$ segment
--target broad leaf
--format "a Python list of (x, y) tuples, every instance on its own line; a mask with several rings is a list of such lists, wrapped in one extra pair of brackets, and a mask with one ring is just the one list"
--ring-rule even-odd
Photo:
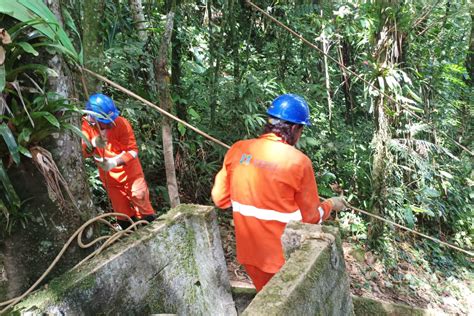
[(79, 136), (85, 142), (88, 147), (93, 147), (88, 139), (77, 126), (75, 126), (69, 123), (66, 123), (62, 125), (63, 127), (64, 128), (71, 131), (75, 134)]
[(31, 54), (35, 56), (37, 56), (39, 55), (38, 51), (36, 51), (32, 45), (27, 42), (19, 42), (15, 44), (19, 46), (24, 50), (24, 51)]
[(20, 162), (20, 158), (18, 148), (18, 146), (12, 133), (10, 129), (7, 125), (6, 123), (2, 123), (1, 125), (0, 123), (0, 134), (3, 138), (15, 163), (18, 165)]
[(3, 92), (4, 89), (6, 84), (6, 76), (5, 67), (2, 63), (2, 65), (0, 65), (0, 93)]
[(32, 154), (31, 153), (28, 149), (20, 145), (19, 146), (19, 152), (25, 156), (29, 158), (32, 158)]
[[(58, 42), (68, 51), (70, 56), (73, 57), (76, 62), (79, 62), (78, 55), (71, 41), (64, 30), (60, 26), (55, 16), (41, 0), (12, 0), (8, 1), (0, 1), (0, 13), (8, 15), (35, 28), (53, 41)], [(42, 19), (45, 23), (37, 24), (38, 18)]]
[(0, 182), (2, 183), (5, 194), (5, 196), (11, 207), (18, 208), (20, 207), (21, 202), (12, 184), (11, 183), (7, 173), (4, 167), (2, 160), (0, 158)]
[(56, 117), (52, 114), (48, 112), (35, 112), (31, 114), (31, 117), (34, 118), (44, 117), (50, 124), (58, 128), (60, 127), (60, 123)]

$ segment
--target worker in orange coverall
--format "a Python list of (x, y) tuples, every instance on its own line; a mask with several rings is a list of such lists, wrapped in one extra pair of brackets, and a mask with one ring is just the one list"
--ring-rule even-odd
[[(143, 219), (152, 222), (155, 218), (155, 212), (150, 202), (148, 188), (138, 155), (138, 149), (133, 130), (129, 122), (124, 118), (119, 116), (119, 112), (111, 98), (102, 94), (92, 94), (85, 107), (89, 114), (83, 117), (82, 126), (82, 131), (86, 138), (90, 141), (92, 148), (82, 141), (83, 153), (85, 157), (93, 157), (99, 169), (99, 175), (111, 201), (114, 211), (127, 215), (134, 220)], [(130, 221), (125, 217), (118, 216), (117, 221), (124, 230), (131, 225)]]
[(287, 223), (291, 220), (301, 220), (306, 223), (320, 223), (329, 217), (331, 210), (343, 210), (345, 201), (337, 196), (321, 203), (319, 197), (312, 164), (309, 158), (294, 147), (301, 135), (304, 125), (310, 125), (309, 108), (304, 99), (294, 94), (284, 94), (275, 99), (267, 112), (269, 119), (260, 138), (240, 141), (234, 144), (226, 154), (222, 168), (217, 175), (211, 195), (216, 206), (220, 208), (228, 208), (232, 206), (235, 229), (237, 260), (243, 265), (258, 291), (279, 271), (285, 261), (280, 239)]

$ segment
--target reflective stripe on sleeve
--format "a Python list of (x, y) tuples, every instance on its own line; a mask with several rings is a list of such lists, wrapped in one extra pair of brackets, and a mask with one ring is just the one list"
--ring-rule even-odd
[(134, 151), (132, 150), (127, 152), (134, 158), (136, 158), (138, 154), (136, 151)]
[(301, 221), (302, 219), (301, 213), (299, 209), (293, 212), (289, 213), (284, 213), (273, 210), (263, 209), (248, 205), (241, 204), (235, 201), (232, 201), (233, 212), (237, 212), (244, 216), (254, 217), (261, 220), (271, 220), (278, 221), (283, 223), (287, 223), (292, 220)]

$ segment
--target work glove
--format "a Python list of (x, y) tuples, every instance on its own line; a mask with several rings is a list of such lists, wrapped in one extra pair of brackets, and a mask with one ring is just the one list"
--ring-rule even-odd
[(95, 136), (91, 141), (92, 146), (96, 147), (97, 148), (105, 148), (107, 143), (105, 139), (101, 136)]
[(332, 205), (332, 210), (337, 211), (345, 210), (346, 208), (346, 202), (343, 197), (333, 197), (329, 199), (331, 200), (333, 207)]
[(117, 167), (118, 163), (118, 161), (117, 157), (111, 158), (106, 158), (94, 157), (98, 166), (102, 169), (107, 172), (116, 167)]

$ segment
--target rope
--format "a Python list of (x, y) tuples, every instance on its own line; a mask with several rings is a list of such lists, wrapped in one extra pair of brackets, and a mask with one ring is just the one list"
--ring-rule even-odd
[[(135, 222), (128, 216), (120, 213), (105, 213), (89, 220), (80, 227), (68, 240), (50, 265), (46, 270), (31, 287), (22, 294), (16, 297), (6, 301), (0, 302), (0, 306), (5, 306), (0, 312), (2, 314), (15, 305), (35, 289), (51, 271), (63, 255), (76, 236), (78, 244), (81, 248), (88, 248), (105, 239), (105, 241), (102, 245), (74, 266), (71, 270), (76, 268), (86, 261), (100, 253), (106, 248), (122, 237), (130, 234), (132, 229), (136, 230), (138, 225), (145, 225), (149, 222), (142, 220)], [(117, 89), (151, 107), (208, 139), (228, 149), (230, 146), (204, 132), (164, 110), (151, 102), (145, 99), (116, 83), (84, 67), (79, 67), (83, 88), (86, 95), (88, 95), (86, 84), (84, 79), (83, 70), (98, 79), (109, 84)], [(392, 101), (399, 104), (394, 98), (386, 94), (361, 76), (354, 72), (332, 57), (325, 53), (318, 47), (282, 23), (248, 0), (247, 3), (268, 17), (273, 21), (310, 46), (316, 49), (350, 73), (375, 89)], [(464, 249), (419, 232), (379, 216), (357, 208), (344, 201), (346, 207), (405, 230), (440, 244), (464, 253), (472, 257), (474, 253)], [(101, 236), (86, 244), (82, 243), (82, 235), (85, 229), (94, 222), (99, 222), (107, 225), (116, 231), (113, 235)], [(120, 216), (125, 217), (132, 223), (127, 229), (119, 231), (104, 218), (111, 216)], [(474, 155), (471, 151), (441, 131), (447, 137), (468, 153)], [(405, 110), (421, 120), (423, 119), (400, 103)]]
[[(249, 0), (245, 1), (256, 10), (260, 12), (267, 17), (272, 21), (281, 27), (312, 48), (316, 49), (317, 51), (326, 56), (332, 61), (339, 65), (343, 69), (362, 81), (396, 104), (400, 105), (404, 109), (415, 117), (429, 125), (433, 123), (424, 121), (424, 119), (412, 111), (407, 107), (403, 104), (399, 103), (396, 99), (386, 93), (374, 85), (366, 79), (360, 75), (353, 71), (325, 52), (317, 46), (292, 29), (281, 22), (265, 11)], [(472, 156), (474, 156), (474, 153), (464, 146), (448, 135), (443, 131), (438, 131), (441, 133), (447, 138)]]
[(90, 74), (96, 78), (112, 86), (126, 94), (132, 97), (153, 108), (158, 111), (162, 114), (180, 123), (199, 134), (220, 145), (228, 149), (230, 148), (230, 146), (215, 138), (195, 127), (175, 116), (166, 111), (149, 101), (143, 98), (129, 90), (114, 82), (86, 68), (82, 68), (82, 70)]
[(419, 232), (389, 220), (377, 215), (368, 212), (357, 208), (349, 204), (348, 202), (344, 201), (347, 208), (354, 210), (361, 213), (377, 219), (407, 231), (433, 241), (440, 244), (456, 250), (464, 253), (472, 257), (474, 256), (474, 253), (446, 242), (440, 240), (435, 238)]
[[(347, 201), (343, 200), (346, 207), (347, 208), (361, 213), (377, 219), (412, 233), (431, 240), (435, 242), (456, 250), (464, 253), (472, 257), (474, 256), (474, 253), (465, 249), (461, 248), (449, 243), (440, 240), (412, 229), (396, 223), (396, 222), (386, 219), (380, 216), (361, 209), (355, 207), (348, 203)], [(324, 201), (328, 199), (320, 197), (320, 200)]]
[[(51, 271), (63, 255), (76, 236), (78, 244), (81, 248), (88, 248), (94, 245), (101, 240), (106, 240), (100, 247), (85, 258), (71, 269), (74, 269), (87, 260), (98, 254), (107, 247), (120, 238), (130, 234), (132, 229), (136, 230), (138, 225), (148, 224), (147, 221), (142, 220), (135, 222), (129, 217), (127, 215), (120, 213), (105, 213), (89, 220), (77, 229), (73, 235), (68, 240), (48, 268), (32, 286), (22, 294), (14, 298), (0, 303), (0, 306), (5, 306), (0, 312), (2, 314), (12, 307), (35, 289)], [(82, 235), (84, 230), (90, 225), (96, 222), (105, 223), (116, 231), (113, 235), (101, 236), (87, 244), (82, 243)], [(126, 217), (132, 224), (127, 229), (118, 231), (108, 222), (103, 219), (110, 216), (117, 216)]]
[[(195, 131), (214, 142), (221, 145), (229, 150), (230, 147), (224, 143), (203, 132), (186, 122), (169, 113), (147, 100), (139, 96), (127, 89), (112, 81), (85, 68), (82, 69), (89, 73), (98, 79), (103, 81), (125, 93), (152, 107), (162, 113), (186, 126)], [(440, 240), (418, 232), (414, 230), (391, 221), (374, 214), (356, 208), (345, 202), (347, 207), (360, 212), (367, 215), (378, 219), (385, 222), (401, 228), (408, 231), (446, 246), (456, 250), (460, 251), (469, 255), (470, 256), (474, 256), (473, 253), (466, 250)]]

